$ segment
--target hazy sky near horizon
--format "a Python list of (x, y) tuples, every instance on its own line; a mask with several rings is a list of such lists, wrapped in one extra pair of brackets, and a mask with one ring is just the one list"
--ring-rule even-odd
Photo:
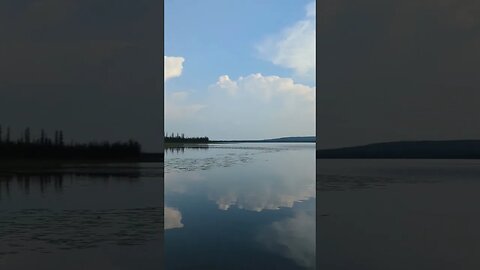
[(319, 58), (317, 84), (317, 148), (338, 147), (399, 140), (427, 140), (480, 139), (480, 128), (478, 119), (480, 114), (480, 1), (470, 0), (318, 0), (317, 4), (319, 12), (317, 37)]
[(1, 0), (0, 8), (0, 125), (11, 127), (16, 139), (26, 126), (31, 128), (33, 136), (38, 136), (43, 127), (51, 137), (56, 129), (64, 130), (66, 143), (71, 140), (80, 141), (126, 140), (132, 138), (138, 140), (146, 151), (159, 151), (162, 147), (163, 124), (162, 59), (162, 2), (157, 0), (10, 0)]
[(190, 0), (179, 1), (165, 0), (165, 132), (184, 133), (188, 136), (207, 136), (213, 139), (255, 139), (315, 134), (315, 93), (316, 89), (315, 72), (315, 19), (316, 15), (315, 2), (310, 0), (288, 0), (284, 1), (270, 0), (206, 0), (202, 1)]

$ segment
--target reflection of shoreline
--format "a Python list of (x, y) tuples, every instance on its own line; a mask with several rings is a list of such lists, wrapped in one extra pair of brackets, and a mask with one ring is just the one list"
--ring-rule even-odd
[[(158, 166), (140, 166), (137, 164), (100, 164), (96, 165), (90, 164), (66, 165), (62, 166), (42, 166), (39, 164), (32, 166), (14, 167), (0, 166), (0, 200), (3, 193), (10, 194), (11, 188), (21, 189), (28, 194), (32, 186), (38, 186), (42, 195), (52, 185), (55, 191), (62, 191), (64, 180), (72, 180), (78, 178), (78, 180), (85, 179), (107, 181), (137, 181), (143, 177), (153, 177), (163, 179), (163, 163), (158, 163)], [(16, 185), (12, 186), (13, 182)]]
[(114, 158), (110, 157), (102, 158), (72, 158), (66, 159), (44, 158), (0, 158), (0, 170), (6, 167), (18, 166), (21, 167), (31, 167), (52, 166), (56, 166), (72, 164), (110, 164), (133, 163), (151, 163), (163, 162), (164, 158), (164, 153), (141, 153), (141, 155), (137, 157), (122, 157)]
[(184, 153), (185, 149), (194, 150), (205, 150), (209, 149), (209, 145), (207, 144), (183, 144), (177, 143), (179, 144), (168, 143), (170, 144), (165, 144), (165, 154), (174, 153)]
[[(42, 166), (48, 163), (23, 165), (10, 167), (4, 164), (0, 165), (0, 216), (0, 262), (10, 254), (21, 256), (30, 253), (55, 253), (60, 250), (77, 250), (115, 246), (126, 246), (145, 245), (147, 241), (159, 240), (163, 231), (163, 208), (161, 202), (151, 201), (152, 194), (138, 193), (140, 186), (136, 184), (133, 190), (133, 183), (143, 184), (147, 178), (159, 183), (163, 182), (163, 163), (153, 164), (119, 163), (105, 164), (70, 164)], [(139, 208), (124, 208), (124, 202), (131, 193), (131, 198), (148, 197)], [(133, 205), (127, 202), (127, 207)]]
[(119, 180), (126, 179), (124, 180), (134, 181), (139, 178), (139, 174), (125, 174), (93, 173), (46, 173), (44, 174), (23, 174), (4, 176), (0, 176), (0, 200), (4, 189), (7, 196), (10, 192), (12, 182), (13, 183), (17, 183), (16, 188), (22, 189), (25, 193), (29, 193), (32, 185), (38, 186), (41, 193), (45, 193), (46, 189), (53, 185), (55, 191), (63, 191), (63, 183), (66, 177), (70, 179), (73, 177), (85, 177), (93, 179), (106, 180)]
[(55, 191), (62, 191), (64, 178), (63, 174), (59, 174), (55, 175), (39, 175), (37, 176), (23, 175), (4, 177), (0, 177), (0, 200), (4, 189), (6, 194), (9, 195), (11, 187), (10, 186), (11, 182), (17, 182), (17, 188), (22, 189), (27, 194), (30, 192), (31, 184), (34, 183), (38, 185), (42, 194), (44, 194), (46, 190), (49, 186), (53, 185)]
[(20, 175), (27, 175), (31, 176), (42, 175), (55, 175), (59, 174), (80, 176), (97, 177), (138, 177), (152, 174), (152, 172), (156, 172), (155, 176), (163, 177), (163, 162), (158, 162), (145, 164), (128, 162), (120, 163), (79, 163), (75, 164), (69, 163), (58, 163), (49, 161), (39, 162), (20, 162), (10, 161), (8, 162), (0, 163), (0, 179)]

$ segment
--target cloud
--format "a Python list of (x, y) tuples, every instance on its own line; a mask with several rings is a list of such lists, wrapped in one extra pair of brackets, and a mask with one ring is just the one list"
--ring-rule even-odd
[[(215, 202), (220, 210), (228, 210), (231, 206), (235, 206), (240, 209), (251, 211), (259, 212), (267, 210), (278, 210), (283, 207), (292, 208), (296, 202), (301, 202), (315, 197), (316, 193), (314, 179), (308, 175), (308, 172), (301, 172), (296, 168), (291, 167), (291, 172), (295, 171), (296, 175), (290, 172), (286, 173), (286, 176), (266, 177), (263, 180), (264, 182), (260, 184), (255, 180), (250, 181), (244, 180), (240, 183), (231, 182), (226, 185), (218, 183), (207, 183), (209, 189), (208, 193), (208, 197)], [(290, 180), (297, 177), (296, 181)], [(313, 170), (310, 175), (314, 175)]]
[[(255, 73), (233, 80), (225, 75), (220, 77), (215, 84), (210, 85), (209, 94), (204, 102), (210, 106), (203, 112), (204, 118), (208, 120), (210, 125), (216, 126), (211, 129), (211, 134), (221, 139), (233, 138), (232, 139), (260, 138), (280, 136), (294, 136), (300, 134), (315, 134), (315, 94), (316, 88), (297, 83), (293, 79), (276, 76), (266, 76), (259, 73)], [(224, 129), (226, 125), (230, 129)]]
[(234, 94), (237, 92), (238, 88), (238, 87), (237, 83), (231, 80), (228, 75), (221, 75), (217, 81), (214, 86), (212, 86), (210, 87), (228, 91), (230, 94)]
[(182, 57), (181, 57), (164, 56), (164, 81), (166, 81), (172, 78), (178, 77), (182, 74), (183, 66), (183, 62), (186, 60)]
[(314, 104), (315, 100), (315, 87), (311, 87), (306, 85), (295, 83), (293, 79), (289, 78), (284, 78), (277, 76), (265, 76), (259, 73), (255, 73), (244, 77), (240, 77), (237, 81), (233, 81), (226, 75), (220, 76), (217, 82), (209, 87), (210, 89), (217, 90), (225, 90), (231, 94), (237, 94), (237, 92), (241, 92), (244, 94), (267, 101), (269, 101), (275, 97), (289, 98), (296, 97), (304, 99), (308, 103)]
[[(221, 76), (205, 90), (197, 93), (190, 91), (190, 95), (169, 93), (165, 94), (166, 118), (166, 129), (170, 131), (201, 135), (219, 139), (249, 139), (283, 136), (312, 135), (315, 131), (315, 94), (316, 88), (295, 82), (292, 78), (275, 76), (268, 76), (258, 73), (254, 73), (234, 80), (227, 75)], [(173, 95), (182, 95), (180, 99)]]
[(182, 119), (190, 118), (196, 115), (196, 114), (207, 106), (202, 104), (196, 103), (190, 103), (188, 99), (189, 93), (185, 91), (176, 91), (178, 92), (173, 92), (165, 95), (165, 107), (166, 121), (174, 121)]
[(184, 224), (180, 221), (182, 220), (182, 216), (181, 212), (177, 209), (169, 207), (165, 207), (164, 210), (164, 221), (165, 219), (164, 228), (165, 230), (179, 228), (184, 228)]
[(315, 20), (316, 12), (316, 1), (309, 3), (306, 7), (306, 12), (307, 10), (306, 16), (309, 17), (313, 17)]
[[(166, 93), (164, 97), (165, 112), (166, 118), (165, 117), (166, 122), (171, 121), (177, 121), (183, 119), (189, 118), (196, 115), (199, 111), (206, 107), (205, 105), (196, 103), (190, 103), (188, 99), (190, 95), (188, 91), (174, 91), (176, 92)], [(168, 80), (175, 77), (179, 77), (182, 75), (184, 58), (180, 57), (164, 56), (165, 61), (164, 72), (164, 81)]]
[(315, 269), (315, 234), (316, 228), (315, 217), (312, 212), (299, 211), (295, 213), (294, 217), (289, 218), (273, 223), (258, 234), (257, 240), (261, 242), (266, 248), (274, 252), (283, 254), (286, 257), (294, 260), (298, 264), (309, 269)]
[(256, 47), (262, 57), (277, 65), (294, 70), (297, 76), (308, 78), (315, 81), (315, 66), (316, 26), (315, 22), (316, 12), (316, 4), (313, 2), (306, 6), (306, 14), (305, 18), (297, 22), (293, 25), (284, 29), (279, 33), (266, 38)]

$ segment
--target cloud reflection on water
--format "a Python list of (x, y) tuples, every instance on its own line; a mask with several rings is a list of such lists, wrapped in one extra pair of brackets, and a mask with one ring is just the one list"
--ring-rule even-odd
[(293, 260), (299, 265), (311, 269), (315, 269), (315, 235), (316, 225), (314, 212), (308, 211), (297, 211), (294, 216), (273, 223), (262, 230), (257, 236), (257, 240), (265, 246), (269, 251), (276, 253), (280, 253), (284, 256)]
[(165, 230), (179, 228), (183, 228), (184, 226), (185, 225), (181, 222), (182, 218), (182, 214), (181, 213), (178, 209), (170, 207), (165, 207), (164, 210), (164, 221), (165, 219), (164, 228)]
[[(170, 210), (165, 209), (166, 229), (170, 227), (169, 223), (174, 223), (182, 227), (180, 210), (188, 221), (189, 227), (174, 233), (166, 233), (171, 241), (191, 241), (195, 245), (200, 243), (205, 248), (204, 239), (211, 240), (212, 249), (231, 244), (242, 250), (252, 248), (257, 251), (247, 256), (265, 257), (266, 261), (273, 260), (281, 263), (274, 266), (279, 269), (313, 269), (315, 265), (315, 213), (313, 206), (316, 195), (314, 145), (288, 144), (231, 144), (211, 147), (206, 151), (189, 151), (169, 153), (165, 160), (165, 198)], [(212, 259), (201, 251), (195, 250), (203, 263), (208, 264)], [(242, 251), (231, 260), (243, 259), (246, 255)], [(221, 229), (223, 237), (218, 237), (217, 228)], [(175, 250), (181, 256), (185, 256), (182, 252)]]
[(314, 163), (313, 154), (311, 161), (305, 153), (294, 147), (289, 148), (283, 145), (277, 146), (263, 147), (256, 145), (250, 148), (239, 145), (235, 147), (222, 146), (222, 149), (211, 149), (207, 152), (200, 155), (195, 152), (167, 158), (165, 164), (165, 185), (167, 197), (171, 195), (175, 196), (180, 194), (188, 196), (195, 194), (206, 195), (208, 200), (215, 201), (219, 210), (227, 210), (234, 206), (240, 209), (259, 212), (266, 210), (277, 210), (283, 207), (292, 208), (295, 202), (299, 202), (314, 198), (316, 193)]
[(240, 209), (259, 212), (266, 210), (277, 210), (283, 207), (292, 208), (295, 202), (300, 202), (315, 197), (315, 187), (314, 183), (296, 182), (289, 182), (288, 179), (276, 179), (275, 183), (265, 183), (261, 185), (252, 181), (246, 181), (242, 187), (238, 189), (234, 186), (229, 186), (211, 187), (212, 191), (209, 193), (208, 198), (214, 201), (220, 210), (227, 210), (232, 206), (236, 206)]

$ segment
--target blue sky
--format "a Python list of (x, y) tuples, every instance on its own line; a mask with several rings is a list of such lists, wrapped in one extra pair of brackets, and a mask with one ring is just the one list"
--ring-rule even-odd
[[(165, 82), (165, 132), (179, 132), (194, 136), (205, 135), (215, 139), (242, 139), (315, 134), (315, 110), (304, 111), (306, 102), (314, 107), (312, 100), (315, 90), (314, 68), (315, 64), (314, 37), (314, 6), (312, 1), (294, 0), (228, 0), (166, 0), (165, 5), (165, 39), (166, 73), (170, 72)], [(302, 116), (303, 121), (294, 121)]]

